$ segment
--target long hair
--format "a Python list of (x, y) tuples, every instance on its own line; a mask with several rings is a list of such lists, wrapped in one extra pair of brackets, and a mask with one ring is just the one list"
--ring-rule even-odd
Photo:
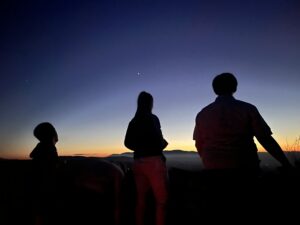
[(142, 91), (139, 95), (137, 101), (137, 108), (136, 115), (145, 114), (151, 113), (152, 112), (153, 104), (153, 99), (152, 95), (144, 91)]

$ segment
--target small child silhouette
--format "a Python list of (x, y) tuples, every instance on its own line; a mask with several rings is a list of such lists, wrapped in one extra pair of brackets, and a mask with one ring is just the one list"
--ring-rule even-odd
[(40, 225), (44, 224), (48, 220), (47, 218), (51, 210), (53, 202), (55, 190), (56, 176), (56, 171), (58, 160), (58, 156), (57, 151), (55, 145), (58, 140), (58, 136), (56, 131), (52, 124), (45, 122), (36, 126), (33, 133), (36, 138), (40, 141), (30, 154), (30, 158), (32, 158), (33, 163), (34, 185), (34, 201), (35, 225)]
[(54, 127), (50, 123), (46, 122), (42, 123), (41, 123), (35, 127), (33, 134), (40, 142), (33, 150), (30, 154), (30, 158), (31, 158), (37, 162), (40, 161), (44, 161), (51, 164), (55, 161), (57, 161), (58, 157), (57, 151), (55, 145), (58, 141), (58, 136), (56, 131)]

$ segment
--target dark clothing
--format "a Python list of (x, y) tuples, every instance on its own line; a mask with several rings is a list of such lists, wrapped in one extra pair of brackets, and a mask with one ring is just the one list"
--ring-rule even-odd
[(210, 169), (250, 168), (256, 169), (259, 165), (259, 161), (257, 153), (257, 148), (253, 140), (254, 136), (259, 137), (268, 136), (272, 134), (271, 130), (260, 114), (255, 106), (245, 102), (237, 100), (231, 96), (219, 96), (215, 101), (200, 111), (196, 118), (196, 124), (194, 132), (194, 140), (196, 141), (197, 149), (203, 161), (205, 168)]
[(58, 161), (58, 156), (56, 148), (53, 144), (49, 143), (39, 143), (33, 150), (30, 154), (31, 159), (32, 157), (33, 169), (33, 180), (34, 178), (33, 184), (34, 188), (33, 189), (33, 199), (35, 203), (35, 207), (38, 212), (43, 214), (46, 213), (51, 206), (53, 199), (56, 187), (56, 168)]
[(52, 176), (55, 170), (58, 160), (58, 156), (56, 148), (53, 144), (49, 143), (41, 143), (40, 141), (30, 154), (30, 156), (32, 159), (35, 172), (35, 174), (41, 178), (42, 177)]
[(167, 141), (163, 137), (160, 127), (160, 123), (158, 117), (150, 113), (143, 114), (136, 114), (134, 118), (130, 122), (126, 134), (124, 143), (126, 147), (134, 151), (134, 157), (135, 159), (152, 156), (163, 156), (163, 149), (168, 145)]
[(32, 160), (45, 161), (52, 162), (56, 162), (58, 158), (58, 156), (56, 148), (53, 144), (49, 143), (38, 143), (37, 145), (30, 154), (30, 158), (34, 159)]

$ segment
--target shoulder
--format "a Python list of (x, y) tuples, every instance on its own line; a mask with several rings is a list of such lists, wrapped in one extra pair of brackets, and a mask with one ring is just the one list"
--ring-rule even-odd
[(155, 114), (151, 114), (152, 119), (158, 121), (159, 121), (159, 119)]
[(142, 120), (140, 117), (136, 116), (134, 116), (130, 121), (128, 125), (131, 126), (135, 126), (137, 124), (141, 123), (141, 119)]
[(131, 126), (134, 122), (135, 124), (135, 118), (133, 118), (129, 121), (128, 125)]
[(248, 110), (250, 112), (258, 112), (257, 107), (254, 105), (250, 103), (243, 101), (239, 100), (235, 100), (235, 102), (237, 105), (245, 110)]
[(152, 115), (152, 120), (155, 125), (156, 126), (160, 128), (161, 127), (159, 119), (156, 115), (152, 114), (151, 117)]
[(39, 156), (41, 153), (41, 145), (39, 142), (34, 149), (32, 151), (29, 156), (31, 157), (29, 158), (34, 158), (32, 159), (39, 157)]
[(213, 103), (211, 103), (203, 108), (197, 113), (196, 118), (197, 119), (204, 115), (205, 114), (213, 109), (215, 105), (214, 101)]

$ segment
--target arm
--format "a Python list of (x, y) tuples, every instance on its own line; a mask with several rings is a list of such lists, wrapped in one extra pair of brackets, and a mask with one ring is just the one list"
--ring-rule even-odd
[(161, 141), (161, 148), (164, 149), (168, 146), (168, 142), (164, 139), (160, 126), (159, 127), (158, 134), (159, 134)]
[(265, 136), (257, 137), (256, 137), (257, 139), (260, 143), (265, 149), (268, 152), (277, 160), (281, 163), (283, 167), (291, 167), (291, 165), (289, 161), (285, 155), (281, 148), (274, 138), (270, 135)]
[(153, 115), (152, 123), (151, 128), (152, 132), (152, 138), (150, 139), (154, 140), (151, 142), (155, 143), (153, 147), (154, 147), (158, 148), (162, 150), (166, 148), (168, 144), (168, 143), (164, 138), (162, 133), (161, 128), (160, 122), (157, 116)]
[(201, 151), (202, 147), (201, 142), (199, 140), (195, 140), (195, 146), (199, 154), (201, 155)]
[(258, 111), (256, 107), (253, 107), (251, 112), (251, 116), (252, 126), (254, 133), (254, 135), (260, 143), (265, 149), (268, 152), (285, 167), (291, 167), (291, 165), (281, 148), (274, 138), (272, 136), (272, 132), (270, 128), (264, 120)]
[(133, 124), (129, 123), (126, 133), (125, 137), (124, 144), (128, 149), (133, 150), (134, 150), (135, 146), (134, 137), (134, 133), (133, 135), (134, 129), (133, 131), (132, 125)]
[(201, 156), (202, 148), (203, 147), (202, 144), (201, 137), (197, 124), (197, 119), (196, 117), (196, 121), (193, 134), (193, 140), (195, 140), (195, 146), (197, 150), (199, 155)]

